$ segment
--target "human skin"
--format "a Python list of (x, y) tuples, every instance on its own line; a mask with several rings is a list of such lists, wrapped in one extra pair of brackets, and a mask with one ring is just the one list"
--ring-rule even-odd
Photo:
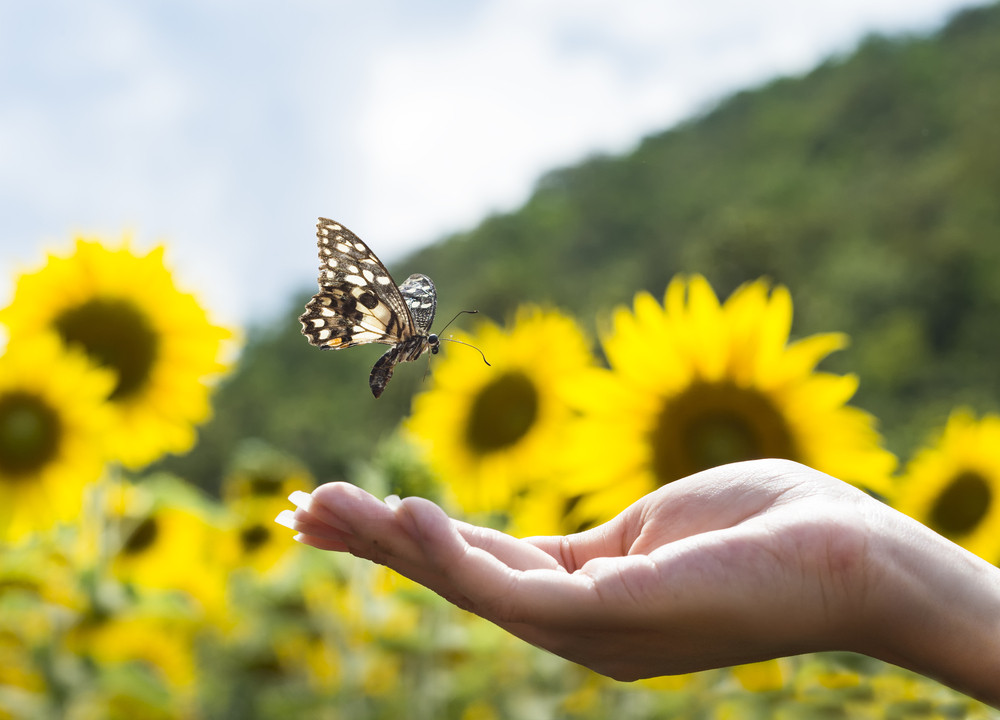
[(913, 670), (1000, 708), (1000, 570), (918, 523), (838, 479), (786, 460), (759, 460), (719, 467), (670, 483), (637, 501), (608, 523), (579, 534), (518, 539), (500, 532), (451, 519), (436, 505), (419, 497), (381, 501), (349, 483), (331, 483), (292, 498), (300, 508), (277, 519), (296, 530), (298, 541), (325, 550), (344, 552), (387, 566), (529, 642), (612, 678), (624, 680), (683, 673), (813, 651), (838, 650), (860, 652)]

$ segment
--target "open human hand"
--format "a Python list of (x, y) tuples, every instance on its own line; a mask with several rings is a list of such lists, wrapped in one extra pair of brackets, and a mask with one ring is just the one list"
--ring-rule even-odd
[[(298, 531), (297, 541), (326, 550), (347, 552), (391, 568), (529, 642), (618, 680), (681, 673), (811, 651), (839, 649), (866, 653), (936, 677), (988, 702), (1000, 703), (1000, 571), (851, 486), (802, 465), (782, 460), (761, 460), (719, 467), (673, 482), (640, 499), (608, 523), (575, 535), (519, 538), (449, 518), (435, 503), (416, 497), (383, 502), (349, 483), (331, 483), (292, 498), (300, 508), (278, 519)], [(984, 646), (984, 622), (991, 641)], [(972, 642), (983, 654), (969, 653)]]

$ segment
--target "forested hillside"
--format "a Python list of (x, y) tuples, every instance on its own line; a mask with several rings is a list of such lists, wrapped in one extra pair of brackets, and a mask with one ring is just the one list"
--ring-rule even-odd
[[(703, 115), (641, 142), (631, 154), (597, 158), (546, 175), (521, 210), (488, 218), (471, 231), (450, 237), (389, 268), (398, 280), (417, 270), (435, 278), (440, 298), (439, 325), (460, 309), (476, 308), (499, 321), (521, 303), (549, 303), (573, 312), (592, 330), (610, 310), (644, 288), (659, 296), (675, 273), (702, 272), (723, 298), (744, 281), (766, 276), (789, 287), (795, 304), (795, 335), (843, 330), (853, 343), (824, 365), (829, 370), (858, 373), (862, 385), (853, 403), (876, 414), (891, 449), (904, 455), (957, 404), (966, 403), (981, 411), (997, 409), (1000, 388), (1000, 5), (963, 12), (933, 37), (868, 38), (850, 56), (832, 58), (803, 77), (781, 79), (731, 97)], [(253, 329), (235, 374), (219, 389), (215, 419), (203, 428), (199, 448), (167, 465), (210, 488), (241, 438), (260, 438), (307, 461), (320, 479), (335, 479), (353, 458), (365, 458), (402, 417), (426, 369), (424, 362), (403, 366), (381, 400), (372, 400), (367, 383), (369, 369), (384, 346), (323, 354), (305, 343), (296, 318), (315, 287), (302, 287), (279, 324)], [(301, 258), (304, 265), (315, 264), (314, 218), (302, 218)], [(350, 216), (349, 208), (316, 208), (316, 215)], [(353, 227), (377, 249), (379, 240)], [(443, 352), (468, 352), (454, 345)]]

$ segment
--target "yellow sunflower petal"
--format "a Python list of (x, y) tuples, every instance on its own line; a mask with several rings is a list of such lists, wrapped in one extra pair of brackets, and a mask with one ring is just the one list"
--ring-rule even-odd
[(686, 345), (685, 356), (699, 378), (708, 382), (715, 382), (725, 373), (730, 338), (725, 326), (725, 313), (707, 280), (702, 275), (693, 275), (688, 283), (688, 301), (689, 313), (682, 315), (675, 319), (682, 328), (681, 334), (675, 341)]
[(760, 315), (756, 322), (749, 320), (750, 326), (760, 328), (755, 334), (757, 338), (756, 352), (747, 349), (754, 362), (753, 372), (754, 378), (763, 381), (772, 368), (782, 367), (792, 323), (792, 303), (790, 294), (786, 288), (779, 286), (773, 289), (769, 297), (766, 294), (766, 286), (759, 282), (749, 286), (760, 294)]
[[(799, 377), (812, 371), (818, 364), (822, 360), (834, 351), (845, 348), (849, 342), (846, 335), (842, 333), (823, 333), (804, 338), (792, 343), (786, 347), (782, 362), (776, 365), (773, 371), (769, 373), (765, 367), (760, 369), (762, 373), (774, 378), (775, 383), (783, 382), (786, 376), (792, 379)], [(778, 369), (784, 371), (784, 376), (775, 374)]]

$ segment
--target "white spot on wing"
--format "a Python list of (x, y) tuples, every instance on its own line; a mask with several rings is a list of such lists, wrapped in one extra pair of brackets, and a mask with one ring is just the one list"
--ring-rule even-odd
[(367, 343), (376, 342), (386, 337), (383, 333), (370, 330), (361, 329), (363, 330), (352, 335), (352, 342), (357, 343)]
[(391, 319), (392, 313), (389, 307), (383, 303), (381, 303), (371, 310), (371, 314), (381, 321), (383, 325), (387, 325)]

